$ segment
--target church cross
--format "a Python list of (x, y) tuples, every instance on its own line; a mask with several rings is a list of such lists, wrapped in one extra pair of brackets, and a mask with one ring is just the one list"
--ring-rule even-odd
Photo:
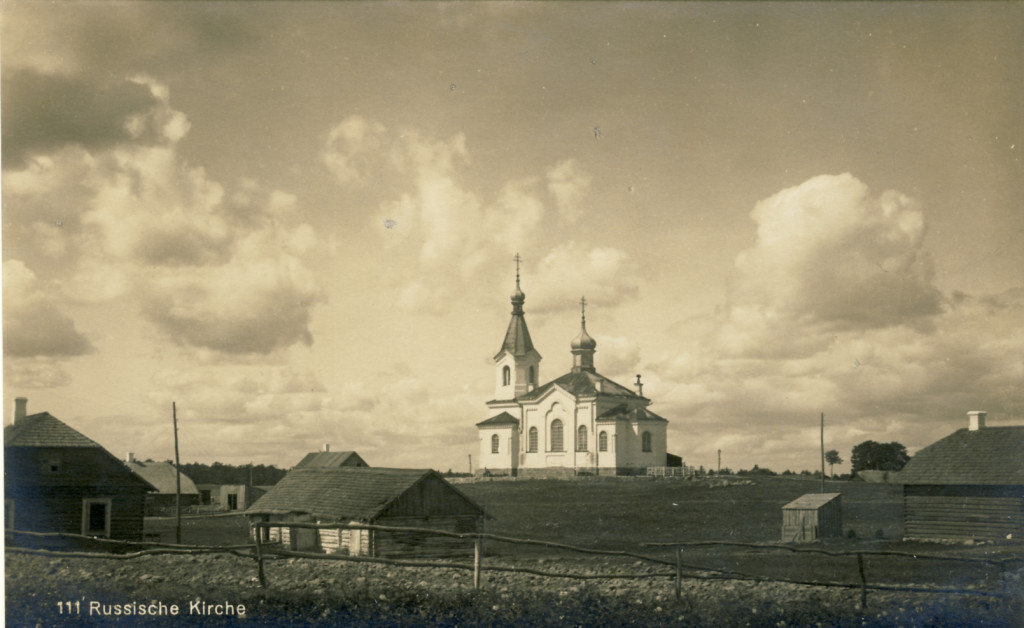
[(584, 296), (580, 298), (581, 311), (581, 315), (584, 322), (585, 320), (585, 307), (586, 303), (585, 296)]
[(519, 281), (520, 267), (521, 258), (517, 251), (514, 257), (514, 260), (516, 264), (516, 281), (518, 286)]

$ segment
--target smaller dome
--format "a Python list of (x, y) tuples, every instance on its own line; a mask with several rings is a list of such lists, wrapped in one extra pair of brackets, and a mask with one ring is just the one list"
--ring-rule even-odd
[(596, 348), (596, 342), (587, 332), (585, 326), (583, 326), (580, 333), (571, 343), (571, 349), (576, 350), (584, 349), (587, 350), (592, 350)]
[(525, 294), (521, 290), (518, 283), (517, 281), (516, 287), (514, 291), (511, 295), (512, 302), (516, 302), (523, 303), (525, 300)]

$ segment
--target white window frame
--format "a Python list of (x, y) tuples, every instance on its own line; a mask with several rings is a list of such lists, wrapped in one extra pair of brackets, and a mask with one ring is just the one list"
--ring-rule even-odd
[[(83, 536), (97, 536), (109, 539), (111, 532), (112, 498), (84, 498), (82, 501), (83, 505), (82, 512), (81, 530)], [(102, 534), (96, 534), (95, 531), (89, 529), (90, 513), (90, 507), (94, 504), (105, 504), (105, 526)]]

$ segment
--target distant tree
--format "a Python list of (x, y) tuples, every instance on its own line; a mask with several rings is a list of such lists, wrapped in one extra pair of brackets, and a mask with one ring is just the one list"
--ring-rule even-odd
[(830, 450), (825, 453), (825, 461), (830, 465), (829, 474), (834, 477), (834, 464), (841, 464), (843, 461), (839, 454), (838, 450)]
[(874, 470), (899, 471), (910, 459), (905, 446), (897, 442), (881, 443), (869, 440), (856, 445), (851, 451), (851, 472), (855, 473), (862, 470)]

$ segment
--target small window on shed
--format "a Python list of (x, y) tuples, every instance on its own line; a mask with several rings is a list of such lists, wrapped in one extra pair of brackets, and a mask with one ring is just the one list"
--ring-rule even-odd
[(491, 453), (499, 453), (500, 438), (497, 434), (491, 435)]
[(508, 386), (511, 382), (511, 372), (510, 367), (506, 365), (502, 370), (502, 386)]
[(599, 434), (599, 451), (607, 451), (608, 443), (608, 436), (606, 431), (601, 431)]
[(538, 452), (538, 431), (536, 427), (531, 427), (528, 432), (528, 452), (533, 453)]
[(577, 445), (576, 450), (582, 452), (588, 451), (587, 435), (587, 430), (586, 426), (580, 425), (577, 431)]
[(642, 432), (642, 451), (647, 452), (652, 452), (651, 434), (647, 431)]

